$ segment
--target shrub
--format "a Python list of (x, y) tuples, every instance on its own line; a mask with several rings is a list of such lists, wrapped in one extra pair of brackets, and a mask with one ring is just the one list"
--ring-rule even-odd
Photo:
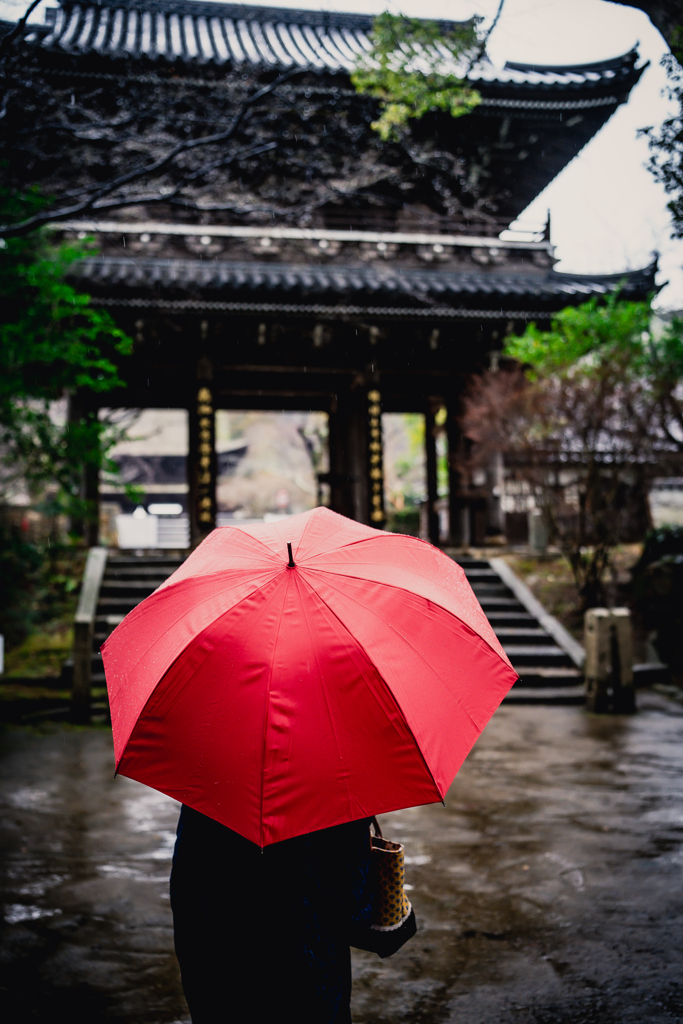
[(683, 645), (680, 640), (683, 633), (683, 526), (665, 526), (651, 531), (647, 534), (642, 555), (632, 571), (634, 605), (647, 629), (656, 631), (654, 645), (662, 661), (677, 675), (683, 674)]

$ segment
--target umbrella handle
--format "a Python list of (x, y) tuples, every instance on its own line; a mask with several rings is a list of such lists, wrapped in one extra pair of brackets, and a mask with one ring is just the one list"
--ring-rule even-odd
[(287, 565), (288, 568), (292, 568), (296, 566), (296, 564), (293, 559), (292, 548), (291, 543), (287, 543), (287, 547), (289, 558)]

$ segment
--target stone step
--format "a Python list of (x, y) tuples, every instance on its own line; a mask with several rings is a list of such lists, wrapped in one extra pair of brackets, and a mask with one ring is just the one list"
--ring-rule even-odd
[(496, 635), (501, 643), (504, 647), (508, 644), (523, 643), (527, 645), (544, 645), (553, 643), (552, 639), (546, 631), (540, 627), (499, 627), (493, 627)]
[(504, 649), (513, 666), (518, 670), (521, 666), (534, 665), (548, 666), (561, 665), (571, 666), (573, 664), (568, 654), (556, 645), (550, 644), (541, 646), (509, 644), (504, 644)]
[(525, 611), (511, 610), (513, 611), (492, 611), (487, 614), (490, 623), (495, 631), (497, 628), (522, 626), (527, 625), (531, 627), (535, 625), (537, 621), (531, 614)]
[(109, 632), (119, 624), (123, 619), (125, 617), (123, 613), (98, 615), (95, 621), (95, 631), (105, 631)]
[(99, 650), (101, 646), (120, 622), (125, 618), (125, 614), (121, 612), (114, 615), (103, 616), (97, 619), (95, 623), (93, 635), (93, 646), (95, 650)]
[(110, 553), (107, 560), (107, 564), (126, 565), (146, 565), (177, 564), (182, 563), (188, 555), (182, 549), (154, 549), (142, 554), (120, 550)]
[(483, 610), (488, 614), (489, 611), (525, 611), (520, 602), (515, 597), (503, 597), (482, 595), (479, 600)]
[(585, 705), (585, 693), (584, 686), (532, 688), (518, 687), (516, 684), (503, 700), (503, 704), (571, 705)]
[(127, 597), (125, 595), (115, 596), (110, 596), (100, 597), (97, 608), (97, 619), (107, 616), (117, 614), (125, 615), (140, 603), (143, 598)]
[(138, 580), (134, 579), (121, 580), (119, 579), (108, 579), (105, 577), (102, 583), (100, 593), (109, 596), (120, 594), (129, 593), (132, 595), (147, 595), (152, 593), (168, 577), (158, 577), (153, 580), (149, 579)]
[(532, 665), (528, 666), (520, 666), (518, 670), (520, 678), (515, 686), (535, 688), (570, 686), (583, 685), (583, 676), (580, 670), (570, 665), (561, 666)]
[(512, 592), (500, 580), (497, 584), (493, 583), (472, 583), (472, 589), (474, 593), (481, 602), (482, 597), (490, 596), (513, 597)]
[(108, 565), (105, 571), (104, 579), (121, 580), (144, 580), (146, 579), (163, 580), (167, 579), (169, 575), (179, 567), (180, 563), (171, 569), (154, 565), (132, 566), (115, 566)]
[(140, 569), (149, 568), (170, 572), (179, 567), (185, 559), (181, 555), (176, 556), (165, 553), (165, 554), (142, 556), (138, 557), (119, 555), (107, 557), (107, 571), (111, 568), (131, 568)]

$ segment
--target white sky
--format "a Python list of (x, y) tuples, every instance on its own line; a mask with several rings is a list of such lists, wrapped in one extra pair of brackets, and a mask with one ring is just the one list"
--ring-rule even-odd
[[(637, 129), (662, 122), (670, 107), (663, 93), (667, 77), (658, 63), (668, 47), (644, 13), (603, 0), (506, 0), (502, 17), (489, 43), (489, 55), (496, 65), (511, 60), (556, 64), (588, 62), (620, 55), (637, 43), (642, 60), (651, 61), (627, 104), (621, 107), (597, 136), (527, 210), (521, 219), (535, 223), (543, 222), (549, 208), (559, 271), (614, 273), (647, 265), (654, 250), (660, 253), (659, 283), (670, 282), (657, 299), (661, 308), (683, 308), (683, 241), (671, 241), (666, 197), (644, 166), (648, 157), (647, 141), (637, 138)], [(462, 19), (476, 12), (491, 18), (497, 7), (497, 0), (278, 0), (272, 0), (265, 5), (374, 14), (386, 9), (411, 16)], [(0, 17), (15, 21), (27, 8), (26, 0), (0, 0)], [(44, 7), (55, 5), (47, 0), (37, 10), (33, 18), (42, 22)]]

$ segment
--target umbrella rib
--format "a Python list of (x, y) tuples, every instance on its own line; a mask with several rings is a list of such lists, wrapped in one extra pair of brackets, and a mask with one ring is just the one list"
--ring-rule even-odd
[[(482, 636), (470, 623), (434, 598), (423, 597), (422, 599), (438, 607), (472, 631), (496, 656), (501, 657), (501, 651), (505, 662), (512, 667), (502, 647), (500, 651), (496, 650), (486, 638)], [(380, 582), (367, 576), (359, 576), (349, 573), (335, 572), (331, 570), (306, 565), (301, 567), (308, 571), (317, 572), (337, 578), (338, 577), (354, 579), (360, 582)], [(418, 596), (411, 589), (393, 583), (381, 581), (381, 586), (414, 596)], [(419, 573), (415, 574), (429, 582), (429, 577)]]
[(259, 544), (266, 551), (275, 558), (279, 558), (274, 550), (259, 537), (256, 534), (248, 532), (247, 530), (240, 527), (224, 527), (220, 529), (232, 529), (237, 530), (242, 534), (256, 540)]
[[(413, 739), (416, 748), (438, 795), (439, 799), (443, 802), (443, 796), (411, 727), (408, 722), (404, 711), (396, 696), (384, 678), (382, 673), (370, 655), (349, 627), (323, 597), (308, 581), (304, 580), (311, 590), (364, 652), (366, 656), (398, 708), (408, 731)], [(465, 712), (472, 722), (471, 717), (463, 706)], [(461, 702), (457, 700), (461, 707)]]
[[(278, 573), (274, 570), (268, 570), (263, 572), (273, 573), (271, 579), (257, 583), (252, 576), (252, 579), (253, 586), (237, 603), (224, 611), (226, 611), (240, 604), (254, 593), (266, 586)], [(158, 590), (154, 592), (139, 605), (132, 609), (129, 615), (135, 615), (139, 610), (144, 608), (146, 612), (157, 603), (151, 599), (161, 592), (161, 587)], [(185, 616), (185, 610), (179, 612), (174, 621), (169, 624), (167, 623), (165, 627), (165, 632), (168, 632), (175, 627), (180, 620)], [(180, 587), (183, 583), (188, 584), (192, 582), (192, 578), (188, 578), (179, 581), (174, 586)], [(175, 655), (173, 659), (169, 665), (169, 669), (182, 654), (185, 648), (183, 648), (179, 653)], [(103, 649), (110, 643), (111, 637), (115, 635), (113, 633), (105, 642), (102, 646)], [(124, 624), (125, 620), (117, 626), (117, 630), (121, 628)], [(186, 646), (190, 644), (193, 638), (189, 638), (187, 642)], [(210, 595), (206, 600), (212, 600), (214, 595)], [(216, 573), (214, 574), (206, 574), (212, 576), (220, 575)], [(139, 661), (138, 661), (134, 667), (138, 667)], [(163, 601), (167, 600), (164, 596)], [(220, 615), (225, 614), (222, 611)], [(143, 654), (139, 660), (145, 655)], [(151, 602), (148, 604), (145, 602)]]
[[(342, 544), (338, 544), (333, 550), (340, 551), (360, 544), (373, 543), (380, 541), (382, 537), (387, 538), (400, 537), (402, 541), (416, 542), (417, 544), (426, 545), (431, 548), (432, 546), (429, 542), (417, 537), (413, 537), (409, 535), (397, 534), (393, 534), (378, 530), (377, 529), (373, 535), (356, 538), (348, 541)], [(330, 552), (326, 550), (310, 556), (314, 558), (320, 556), (329, 556)]]
[[(196, 634), (188, 639), (184, 646), (174, 656), (157, 680), (144, 702), (138, 715), (138, 719), (144, 712), (150, 701), (165, 677), (169, 673), (191, 644), (213, 624), (209, 623)], [(276, 574), (272, 578), (263, 582), (254, 585), (252, 589), (237, 602), (220, 613), (219, 618), (239, 605), (272, 581)], [(117, 767), (124, 755), (126, 747), (136, 723), (134, 722), (122, 748), (122, 752), (117, 762)], [(124, 683), (119, 681), (118, 690), (110, 692), (110, 700), (118, 696)], [(173, 628), (182, 617), (182, 612), (172, 624), (166, 626), (166, 632)], [(131, 673), (139, 665), (142, 656), (131, 669)], [(145, 600), (149, 601), (155, 594)], [(182, 583), (187, 581), (179, 581), (178, 586)], [(132, 614), (137, 610), (133, 608), (133, 612), (128, 614)], [(121, 623), (117, 629), (121, 628)], [(138, 608), (143, 607), (139, 604)]]
[[(460, 697), (439, 673), (437, 673), (439, 677), (451, 694), (474, 727), (480, 736), (484, 728), (480, 728), (474, 720), (468, 710), (462, 702)], [(396, 629), (392, 624), (385, 621), (387, 628), (391, 630), (398, 636), (400, 636), (401, 640), (405, 643), (414, 651), (416, 655), (421, 661), (425, 661), (424, 657), (421, 653), (418, 648), (405, 637), (401, 636)], [(497, 654), (486, 642), (475, 630), (471, 630), (474, 635), (483, 643), (485, 644), (492, 653)], [(462, 623), (466, 628), (471, 629), (467, 624), (463, 622), (460, 618), (452, 613), (447, 609), (443, 609), (447, 614), (451, 614), (455, 620)], [(367, 656), (371, 661), (373, 665), (376, 669), (380, 677), (384, 682), (384, 679), (378, 667), (377, 667), (367, 651), (366, 652)], [(337, 615), (334, 611), (320, 594), (317, 596), (323, 601), (333, 614)], [(357, 639), (349, 627), (347, 626), (347, 630), (357, 643), (361, 642)], [(401, 706), (396, 697), (394, 697), (401, 711), (405, 719), (405, 714)], [(430, 602), (437, 607), (441, 608), (442, 606), (435, 602)], [(408, 729), (412, 732), (408, 723), (406, 719), (406, 725)], [(392, 586), (389, 584), (380, 584), (383, 586)], [(400, 590), (404, 590), (404, 588), (395, 588)], [(429, 601), (429, 599), (424, 598), (425, 601)], [(430, 769), (430, 773), (433, 779), (433, 776)], [(411, 593), (410, 591), (406, 591), (407, 593)], [(427, 765), (428, 771), (430, 767)], [(385, 685), (389, 686), (388, 685), (385, 681)], [(426, 759), (424, 764), (427, 764)], [(438, 785), (437, 787), (436, 786), (438, 792)], [(417, 740), (416, 743), (417, 746)], [(419, 744), (418, 747), (419, 750)]]
[[(160, 585), (149, 597), (153, 597), (156, 593), (166, 592), (180, 586), (189, 580), (194, 582), (198, 579), (209, 579), (232, 573), (242, 572), (249, 578), (253, 578), (254, 574), (254, 569), (248, 566), (243, 569), (235, 568), (230, 567), (196, 575), (184, 576), (182, 579), (169, 581), (173, 578), (170, 578)], [(261, 570), (262, 573), (277, 573), (280, 568), (279, 564), (271, 567)], [(271, 555), (275, 553), (266, 548)]]
[(298, 540), (297, 545), (297, 556), (309, 527), (314, 518), (312, 514), (306, 522), (303, 530)]

